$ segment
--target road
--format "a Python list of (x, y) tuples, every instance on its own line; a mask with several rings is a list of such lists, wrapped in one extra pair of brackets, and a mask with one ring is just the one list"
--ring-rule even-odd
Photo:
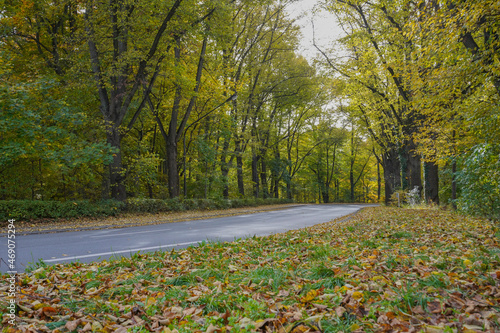
[[(115, 256), (127, 256), (138, 251), (145, 252), (152, 252), (158, 250), (169, 250), (173, 248), (184, 248), (205, 241), (232, 241), (239, 238), (268, 235), (305, 227), (330, 221), (334, 219), (354, 212), (369, 205), (351, 204), (324, 204), (320, 205), (300, 205), (280, 210), (251, 214), (172, 223), (114, 229), (107, 229), (43, 234), (17, 235), (15, 242), (15, 270), (22, 273), (28, 264), (42, 260), (48, 264), (61, 263), (73, 261), (86, 262), (98, 261)], [(0, 238), (0, 271), (5, 273), (9, 270), (7, 263), (8, 240), (5, 236)]]

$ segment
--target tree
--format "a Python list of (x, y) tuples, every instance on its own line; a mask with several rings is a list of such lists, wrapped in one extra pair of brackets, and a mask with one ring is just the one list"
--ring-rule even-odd
[[(19, 81), (8, 64), (3, 65), (0, 75), (1, 80), (0, 89), (0, 107), (2, 111), (0, 115), (0, 167), (1, 183), (0, 188), (4, 189), (0, 194), (4, 198), (22, 198), (26, 193), (26, 189), (30, 190), (29, 197), (34, 198), (47, 199), (57, 197), (59, 191), (71, 196), (64, 186), (61, 190), (52, 184), (62, 180), (64, 185), (70, 178), (76, 178), (78, 170), (95, 166), (99, 164), (109, 162), (113, 151), (109, 146), (99, 141), (95, 142), (89, 137), (82, 137), (80, 133), (85, 133), (85, 114), (71, 106), (66, 100), (59, 98), (59, 84), (53, 81), (41, 79), (23, 83)], [(31, 173), (31, 177), (24, 176)]]
[[(386, 203), (395, 187), (399, 186), (422, 189), (420, 155), (413, 135), (418, 129), (422, 116), (414, 104), (414, 89), (411, 77), (419, 70), (412, 65), (415, 46), (406, 34), (405, 24), (411, 17), (412, 4), (405, 2), (395, 4), (382, 1), (377, 2), (339, 1), (336, 2), (327, 2), (327, 8), (336, 14), (341, 21), (347, 36), (340, 41), (353, 56), (343, 64), (336, 63), (321, 49), (328, 66), (345, 77), (350, 86), (349, 93), (361, 89), (369, 95), (368, 103), (359, 99), (354, 92), (348, 96), (352, 104), (357, 105), (353, 109), (370, 129), (370, 133), (386, 152), (386, 158), (383, 158), (386, 184)], [(395, 175), (398, 165), (391, 165), (395, 154), (399, 155), (399, 165), (401, 165), (401, 183), (397, 180), (399, 176)]]

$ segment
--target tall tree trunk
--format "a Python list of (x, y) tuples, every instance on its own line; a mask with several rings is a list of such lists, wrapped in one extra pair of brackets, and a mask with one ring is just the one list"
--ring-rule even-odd
[(229, 183), (228, 179), (229, 167), (227, 161), (227, 155), (229, 147), (229, 139), (225, 137), (221, 156), (221, 160), (220, 158), (221, 164), (221, 170), (223, 191), (222, 192), (224, 199), (228, 199), (229, 197)]
[(325, 203), (329, 203), (330, 201), (329, 192), (330, 188), (328, 183), (326, 181), (322, 190), (322, 194), (323, 202)]
[(259, 157), (255, 152), (254, 148), (252, 148), (252, 164), (251, 162), (252, 174), (253, 194), (255, 198), (258, 198), (260, 194), (259, 182), (258, 167), (258, 163)]
[[(177, 158), (178, 152), (177, 144), (184, 133), (188, 119), (195, 104), (198, 91), (200, 87), (205, 54), (207, 45), (207, 38), (205, 37), (202, 44), (196, 76), (196, 83), (194, 91), (195, 94), (192, 96), (180, 123), (179, 118), (180, 105), (182, 98), (182, 88), (180, 82), (175, 83), (175, 88), (174, 99), (171, 112), (171, 117), (169, 125), (168, 133), (166, 137), (166, 152), (168, 179), (168, 184), (169, 194), (171, 198), (179, 197), (180, 192), (179, 176)], [(180, 66), (181, 60), (181, 39), (180, 34), (174, 37), (176, 44), (174, 49), (175, 65), (176, 67)], [(162, 129), (161, 122), (158, 123)]]
[(350, 202), (354, 202), (354, 183), (353, 166), (353, 161), (351, 161), (350, 166), (349, 178), (350, 184)]
[(170, 198), (174, 198), (179, 196), (179, 176), (177, 166), (177, 144), (176, 140), (172, 140), (170, 134), (166, 146), (166, 160), (167, 164), (168, 186), (169, 194)]
[(110, 197), (110, 167), (109, 165), (104, 167), (104, 172), (102, 176), (101, 185), (101, 199), (104, 200), (108, 200)]
[(380, 202), (381, 192), (381, 183), (380, 168), (380, 164), (378, 156), (377, 158), (377, 202)]
[(350, 183), (350, 201), (353, 202), (355, 201), (354, 196), (354, 186), (355, 188), (354, 179), (354, 171), (353, 169), (355, 160), (353, 159), (355, 158), (354, 153), (354, 129), (352, 126), (351, 133), (351, 146), (350, 165), (349, 179)]
[(260, 180), (262, 188), (263, 198), (266, 199), (269, 197), (269, 193), (267, 181), (267, 167), (266, 160), (264, 157), (264, 152), (261, 152), (260, 159), (261, 165), (260, 176)]
[(433, 203), (439, 205), (439, 174), (438, 165), (433, 162), (425, 162), (424, 166), (425, 180), (425, 198), (428, 203), (432, 202)]
[(409, 141), (405, 147), (407, 158), (407, 172), (409, 189), (412, 190), (417, 187), (420, 195), (421, 194), (422, 188), (421, 165), (421, 157), (416, 151), (416, 146), (413, 140), (409, 140)]
[(115, 153), (113, 155), (113, 159), (109, 167), (110, 169), (110, 176), (109, 178), (112, 198), (122, 201), (126, 200), (126, 190), (124, 182), (125, 176), (122, 166), (121, 137), (119, 129), (113, 126), (109, 126), (107, 130), (107, 142), (115, 149)]
[[(279, 198), (279, 189), (280, 173), (282, 173), (281, 167), (279, 168), (274, 168), (273, 173), (273, 183), (274, 181), (273, 188), (273, 194), (274, 198)], [(282, 164), (278, 162), (281, 160), (280, 155), (279, 148), (277, 147), (275, 151), (275, 159), (279, 164), (277, 165), (281, 165)]]
[[(409, 181), (408, 172), (408, 158), (407, 153), (404, 148), (399, 147), (398, 150), (399, 169), (400, 179), (400, 184), (399, 188), (402, 190), (408, 190)], [(385, 168), (385, 163), (384, 165), (384, 170)]]
[(340, 183), (339, 185), (339, 180), (337, 177), (334, 182), (335, 186), (335, 202), (339, 202), (339, 196), (340, 192), (339, 187)]
[(237, 166), (237, 179), (239, 195), (242, 197), (246, 196), (245, 195), (244, 183), (243, 174), (243, 160), (241, 148), (241, 141), (237, 140), (235, 143), (236, 164)]
[(451, 194), (452, 206), (455, 211), (457, 208), (456, 202), (457, 196), (457, 184), (456, 180), (457, 164), (455, 158), (452, 163), (452, 175)]
[(401, 167), (399, 157), (400, 155), (396, 146), (391, 146), (382, 154), (384, 174), (385, 190), (385, 204), (389, 205), (391, 197), (395, 190), (401, 188)]

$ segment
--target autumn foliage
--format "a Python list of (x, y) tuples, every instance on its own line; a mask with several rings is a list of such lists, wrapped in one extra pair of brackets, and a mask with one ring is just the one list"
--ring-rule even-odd
[(401, 209), (380, 207), (367, 209), (349, 218), (286, 233), (225, 243), (205, 243), (179, 251), (135, 254), (132, 258), (122, 258), (91, 264), (75, 263), (55, 266), (35, 265), (26, 273), (19, 275), (19, 331), (28, 332), (71, 331), (98, 332), (230, 332), (370, 332), (374, 331), (429, 332), (495, 332), (500, 329), (499, 316), (500, 275), (498, 225), (484, 220), (461, 216), (447, 211)]

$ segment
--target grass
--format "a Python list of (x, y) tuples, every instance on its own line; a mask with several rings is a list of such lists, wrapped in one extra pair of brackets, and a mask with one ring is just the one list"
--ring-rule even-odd
[[(332, 222), (286, 233), (229, 242), (204, 242), (199, 246), (177, 251), (135, 254), (131, 257), (89, 264), (79, 263), (49, 266), (42, 262), (34, 263), (27, 273), (19, 274), (18, 328), (63, 332), (84, 330), (98, 332), (114, 331), (147, 332), (156, 329), (162, 332), (306, 332), (395, 331), (436, 332), (499, 331), (500, 257), (500, 243), (497, 225), (489, 221), (460, 216), (450, 212), (420, 209), (416, 210), (380, 207), (366, 209), (344, 222)], [(5, 304), (6, 292), (0, 290), (0, 303)], [(6, 310), (0, 310), (0, 320), (6, 319)], [(4, 321), (3, 332), (9, 331)]]

